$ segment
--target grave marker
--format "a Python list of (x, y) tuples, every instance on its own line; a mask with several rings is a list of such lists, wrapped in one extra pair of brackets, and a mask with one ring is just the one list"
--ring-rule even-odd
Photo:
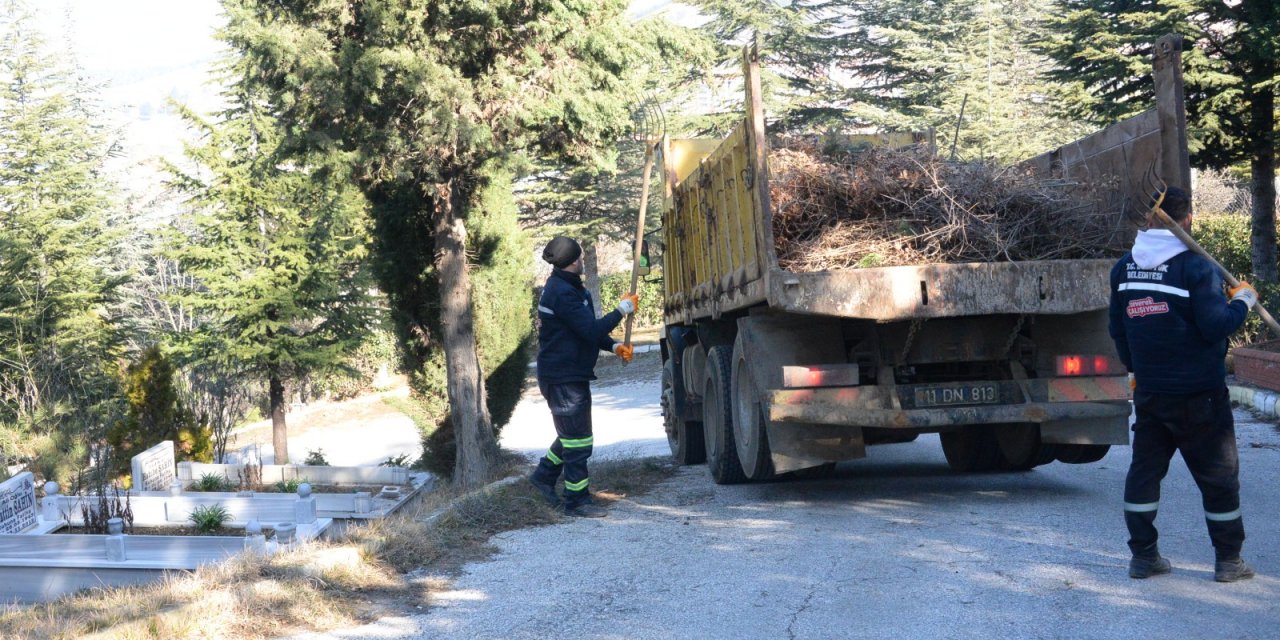
[(25, 532), (36, 527), (38, 523), (38, 516), (33, 473), (24, 472), (0, 484), (0, 534), (16, 534)]
[(133, 485), (135, 491), (163, 491), (168, 492), (171, 488), (176, 477), (174, 445), (172, 441), (164, 441), (133, 457), (131, 462)]

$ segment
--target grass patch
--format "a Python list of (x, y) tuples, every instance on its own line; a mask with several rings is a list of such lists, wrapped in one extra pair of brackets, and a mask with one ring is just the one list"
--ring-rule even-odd
[[(450, 588), (446, 580), (408, 581), (402, 574), (425, 568), (436, 574), (453, 575), (466, 563), (484, 559), (497, 550), (489, 541), (497, 533), (559, 523), (567, 518), (546, 504), (523, 478), (531, 469), (521, 456), (506, 455), (500, 476), (517, 478), (512, 483), (478, 492), (462, 492), (449, 486), (419, 497), (392, 516), (351, 530), (337, 543), (312, 543), (300, 550), (259, 561), (243, 557), (154, 584), (129, 588), (97, 589), (46, 604), (0, 611), (0, 638), (154, 638), (173, 639), (218, 637), (267, 638), (305, 630), (321, 631), (365, 623), (382, 615), (427, 604), (431, 593)], [(590, 465), (593, 494), (605, 505), (644, 493), (673, 474), (675, 468), (669, 461), (655, 459), (602, 461)]]
[(384, 564), (361, 555), (356, 548), (315, 544), (304, 550), (278, 555), (264, 561), (239, 558), (154, 584), (128, 588), (95, 589), (50, 603), (0, 613), (0, 637), (67, 639), (89, 638), (138, 639), (216, 638), (269, 638), (301, 629), (328, 629), (369, 621), (373, 610), (369, 593), (404, 589), (404, 580)]

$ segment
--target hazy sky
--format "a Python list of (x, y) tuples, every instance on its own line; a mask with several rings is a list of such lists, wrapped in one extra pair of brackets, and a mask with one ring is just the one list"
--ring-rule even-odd
[(222, 47), (213, 34), (221, 22), (221, 9), (217, 0), (39, 0), (37, 13), (51, 42), (61, 43), (68, 32), (74, 43), (74, 53), (82, 67), (99, 77), (113, 81), (132, 81), (142, 74), (205, 62), (217, 57)]

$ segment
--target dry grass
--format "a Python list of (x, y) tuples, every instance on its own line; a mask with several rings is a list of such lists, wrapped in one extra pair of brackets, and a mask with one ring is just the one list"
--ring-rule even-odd
[(269, 638), (298, 629), (326, 629), (367, 621), (377, 609), (373, 599), (380, 593), (405, 589), (405, 581), (383, 563), (362, 555), (355, 547), (317, 544), (300, 551), (277, 555), (262, 563), (239, 557), (221, 565), (206, 567), (189, 574), (176, 574), (164, 582), (136, 587), (93, 590), (34, 607), (13, 610), (0, 615), (0, 638), (109, 638), (128, 639), (229, 638)]
[(822, 150), (811, 140), (781, 140), (770, 153), (771, 197), (774, 204), (774, 234), (781, 266), (798, 272), (913, 264), (1095, 258), (1119, 256), (1124, 222), (1122, 216), (1102, 214), (1093, 201), (1080, 201), (1069, 191), (1074, 185), (1037, 179), (1025, 173), (981, 162), (944, 162), (925, 149)]
[[(127, 639), (266, 638), (304, 630), (327, 630), (363, 623), (391, 611), (429, 604), (430, 594), (450, 587), (440, 577), (411, 582), (401, 574), (425, 568), (438, 575), (452, 575), (466, 563), (484, 559), (495, 550), (488, 540), (499, 532), (558, 523), (565, 517), (546, 505), (528, 484), (520, 480), (489, 491), (465, 493), (449, 487), (420, 497), (393, 516), (353, 529), (338, 543), (314, 543), (301, 550), (272, 557), (262, 564), (243, 557), (146, 586), (94, 590), (49, 603), (0, 613), (0, 638), (28, 639), (97, 638)], [(642, 493), (671, 475), (673, 468), (669, 462), (649, 459), (592, 464), (592, 483), (598, 499), (605, 504)], [(503, 475), (524, 476), (529, 470), (522, 457), (506, 457)], [(429, 525), (422, 521), (429, 513), (438, 515)]]

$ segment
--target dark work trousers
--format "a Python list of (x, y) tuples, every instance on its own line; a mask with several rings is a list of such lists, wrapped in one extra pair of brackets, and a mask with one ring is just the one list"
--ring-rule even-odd
[(564, 470), (564, 502), (567, 509), (590, 501), (587, 461), (592, 453), (593, 444), (590, 387), (588, 382), (574, 382), (555, 384), (539, 381), (540, 390), (550, 409), (558, 436), (533, 473), (540, 480), (553, 485)]
[(1238, 559), (1245, 536), (1239, 503), (1238, 454), (1228, 390), (1224, 387), (1218, 390), (1192, 395), (1164, 395), (1138, 391), (1134, 395), (1136, 417), (1132, 450), (1132, 461), (1127, 475), (1124, 496), (1125, 519), (1130, 535), (1129, 545), (1134, 557), (1152, 557), (1158, 554), (1157, 531), (1154, 525), (1160, 501), (1160, 485), (1168, 470), (1170, 460), (1175, 451), (1180, 452), (1201, 493), (1207, 526), (1218, 560)]

